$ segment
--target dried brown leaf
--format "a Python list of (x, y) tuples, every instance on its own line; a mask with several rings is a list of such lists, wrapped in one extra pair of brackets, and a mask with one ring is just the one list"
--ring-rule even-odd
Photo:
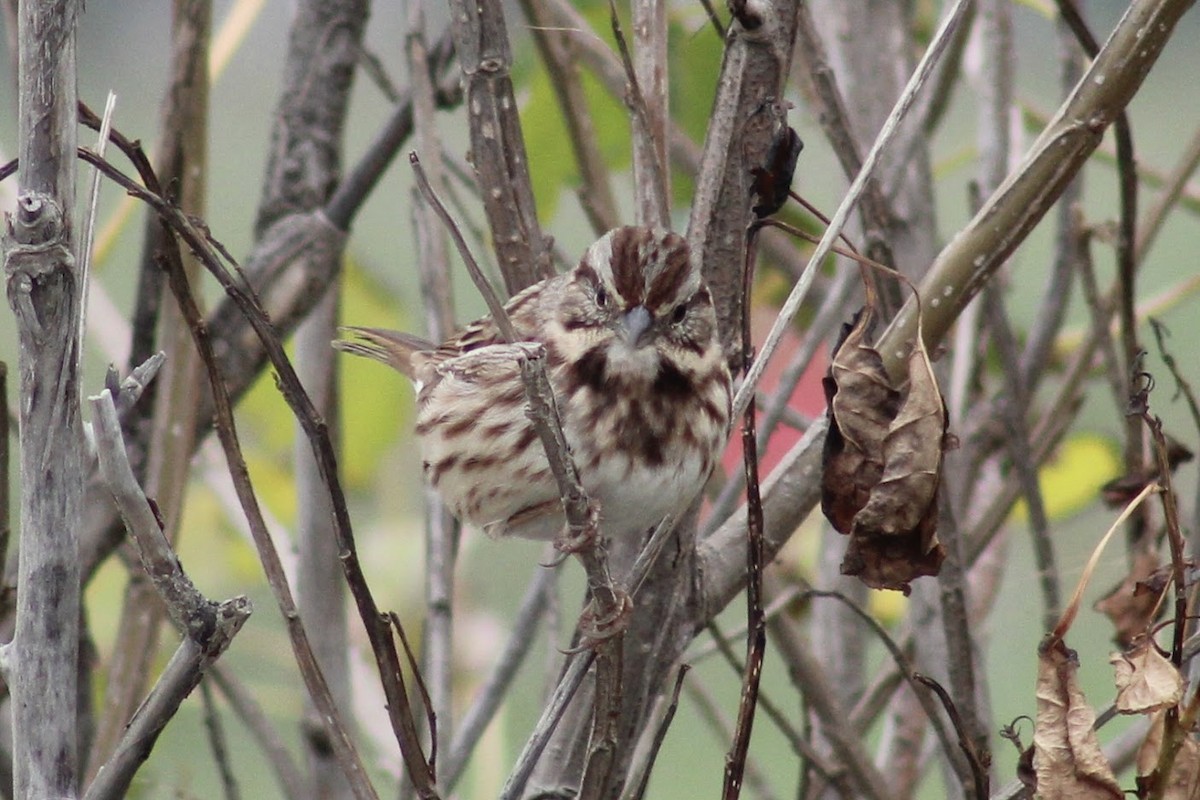
[(1110, 656), (1110, 663), (1114, 666), (1117, 695), (1115, 703), (1117, 711), (1124, 714), (1145, 714), (1175, 706), (1182, 698), (1184, 685), (1183, 678), (1178, 669), (1160, 653), (1150, 638), (1144, 637), (1125, 653), (1115, 653)]
[(1037, 795), (1044, 800), (1121, 800), (1123, 795), (1110, 766), (1102, 752), (1094, 730), (1095, 716), (1077, 682), (1077, 655), (1058, 638), (1051, 638), (1040, 648), (1036, 691), (1037, 705), (1034, 740), (1034, 763), (1037, 779)]
[(853, 531), (864, 531), (873, 534), (904, 535), (918, 528), (932, 506), (939, 485), (943, 450), (942, 439), (946, 429), (945, 408), (924, 347), (914, 347), (909, 359), (909, 382), (898, 412), (890, 424), (883, 443), (884, 467), (880, 481), (871, 491), (869, 501), (855, 516)]
[[(891, 536), (851, 535), (841, 566), (841, 572), (846, 575), (854, 575), (870, 588), (902, 591), (906, 595), (911, 592), (910, 581), (919, 577), (937, 575), (945, 555), (944, 547), (936, 541), (932, 524), (937, 520), (935, 509), (920, 528), (910, 536)], [(924, 541), (933, 541), (933, 548), (926, 548)]]
[(1146, 633), (1149, 627), (1154, 621), (1160, 606), (1159, 599), (1162, 589), (1152, 591), (1154, 578), (1159, 574), (1159, 557), (1153, 551), (1140, 551), (1136, 555), (1129, 573), (1115, 588), (1093, 605), (1095, 610), (1108, 616), (1115, 629), (1114, 638), (1122, 648), (1128, 648), (1136, 638)]
[(822, 510), (835, 528), (842, 533), (850, 533), (854, 517), (867, 502), (871, 491), (883, 474), (883, 443), (899, 403), (899, 393), (892, 387), (879, 354), (868, 342), (874, 325), (873, 312), (869, 306), (863, 309), (850, 324), (843, 326), (842, 336), (832, 355), (829, 371), (823, 381), (829, 410), (830, 425), (823, 457)]
[[(1189, 736), (1185, 736), (1173, 763), (1170, 776), (1162, 793), (1163, 800), (1189, 800), (1200, 796), (1200, 743)], [(1135, 760), (1139, 786), (1144, 783), (1143, 778), (1153, 773), (1158, 763), (1162, 745), (1165, 713), (1157, 712), (1144, 741), (1139, 749)]]
[(856, 575), (871, 587), (903, 590), (907, 594), (909, 581), (920, 576), (937, 574), (946, 553), (936, 537), (937, 507), (936, 499), (940, 480), (946, 422), (945, 407), (925, 348), (919, 339), (909, 357), (907, 386), (895, 418), (890, 422), (882, 447), (884, 466), (878, 483), (871, 489), (867, 503), (854, 515), (850, 542), (842, 567), (843, 573)]
[[(1129, 502), (1144, 486), (1157, 482), (1161, 476), (1156, 462), (1147, 468), (1133, 473), (1117, 477), (1103, 485), (1100, 490), (1103, 501), (1111, 507), (1119, 507)], [(1194, 453), (1181, 442), (1168, 434), (1166, 438), (1167, 442), (1167, 460), (1169, 469), (1173, 474), (1180, 464), (1190, 462), (1194, 457)]]

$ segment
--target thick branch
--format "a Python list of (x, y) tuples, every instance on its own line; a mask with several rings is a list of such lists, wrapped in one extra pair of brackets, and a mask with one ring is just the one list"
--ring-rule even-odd
[(80, 5), (72, 0), (22, 3), (18, 9), (20, 158), (17, 209), (9, 220), (4, 238), (4, 262), (8, 299), (16, 317), (20, 382), (21, 526), (15, 639), (3, 649), (12, 697), (14, 796), (21, 798), (54, 798), (75, 796), (78, 769), (76, 712), (80, 582), (77, 552), (84, 476), (80, 408), (80, 290), (73, 231), (76, 124), (75, 24)]
[(491, 0), (476, 2), (454, 0), (450, 5), (455, 43), (462, 69), (469, 120), (472, 160), (499, 265), (509, 294), (513, 294), (550, 274), (549, 244), (543, 237), (537, 219), (525, 148), (509, 71), (512, 59), (501, 3)]

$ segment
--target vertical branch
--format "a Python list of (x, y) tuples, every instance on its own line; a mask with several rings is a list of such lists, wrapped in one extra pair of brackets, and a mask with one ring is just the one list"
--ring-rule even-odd
[(666, 0), (633, 0), (633, 74), (635, 91), (631, 91), (631, 100), (636, 104), (632, 113), (633, 169), (638, 224), (654, 227), (668, 227), (670, 222), (670, 183), (668, 171), (666, 122), (668, 111), (668, 33)]
[(257, 238), (262, 239), (268, 228), (288, 216), (320, 207), (329, 197), (338, 180), (341, 167), (341, 134), (369, 9), (369, 0), (303, 0), (298, 5), (290, 31), (281, 95), (272, 132), (269, 161), (255, 227)]
[(80, 292), (73, 225), (75, 193), (76, 109), (75, 26), (80, 4), (69, 0), (21, 3), (18, 8), (19, 159), (17, 209), (7, 222), (3, 244), (7, 297), (16, 317), (20, 382), (21, 524), (16, 627), (13, 641), (0, 653), (12, 695), (14, 796), (22, 798), (67, 798), (76, 795), (78, 766), (76, 713), (80, 607), (80, 573), (77, 555), (84, 478), (80, 408)]
[[(11, 535), (10, 456), (10, 434), (8, 375), (8, 364), (0, 360), (0, 416), (0, 583), (6, 573), (8, 548)], [(0, 613), (7, 613), (6, 604), (0, 601)]]
[[(428, 691), (435, 728), (431, 733), (433, 755), (448, 753), (452, 734), (453, 660), (453, 614), (454, 572), (460, 533), (459, 524), (430, 490), (426, 510), (426, 559), (425, 584), (426, 618), (422, 633), (421, 673)], [(419, 193), (415, 188), (412, 193), (418, 250), (416, 258), (429, 337), (435, 343), (451, 336), (454, 324), (447, 241), (436, 212), (430, 205), (419, 201)], [(413, 108), (414, 131), (417, 150), (425, 155), (423, 162), (430, 181), (439, 191), (444, 185), (444, 168), (435, 117), (434, 81), (429, 67), (424, 31), (425, 26), (420, 3), (412, 3), (409, 10), (409, 28), (406, 42)]]
[[(763, 607), (763, 580), (764, 558), (762, 506), (759, 483), (757, 438), (755, 428), (756, 404), (752, 403), (746, 408), (742, 424), (742, 444), (747, 493), (747, 643), (737, 721), (732, 744), (727, 755), (722, 797), (726, 800), (737, 800), (740, 793), (758, 699), (759, 686), (766, 648), (766, 622)], [(754, 273), (755, 243), (761, 226), (753, 223), (748, 236), (748, 247), (745, 259), (743, 285), (742, 360), (748, 369), (753, 359), (753, 348), (749, 305)]]
[(450, 14), (456, 48), (462, 68), (469, 119), (472, 159), (500, 268), (510, 295), (550, 275), (549, 247), (541, 232), (537, 219), (525, 148), (509, 71), (512, 57), (501, 3), (496, 0), (452, 0)]
[[(1020, 365), (1023, 384), (1032, 390), (1036, 388), (1056, 337), (1065, 319), (1073, 278), (1083, 257), (1075, 219), (1076, 207), (1082, 197), (1086, 183), (1086, 175), (1082, 172), (1065, 188), (1056, 210), (1055, 252), (1053, 267), (1043, 295), (1044, 299), (1033, 319)], [(1057, 25), (1060, 54), (1059, 84), (1062, 96), (1068, 96), (1082, 74), (1082, 65), (1078, 46), (1061, 21)]]
[[(194, 441), (196, 410), (203, 393), (195, 389), (202, 383), (199, 361), (180, 312), (163, 283), (157, 260), (163, 247), (174, 246), (157, 217), (148, 218), (141, 267), (142, 282), (153, 287), (158, 331), (154, 348), (167, 356), (163, 367), (150, 388), (146, 407), (154, 410), (147, 429), (136, 430), (142, 452), (149, 447), (144, 479), (148, 494), (155, 498), (163, 515), (164, 533), (173, 545), (179, 528)], [(173, 187), (178, 203), (187, 213), (202, 216), (205, 211), (208, 83), (207, 60), (212, 15), (211, 0), (175, 0), (172, 21), (172, 77), (163, 103), (162, 142), (157, 171), (163, 184)], [(88, 762), (90, 776), (109, 757), (146, 693), (151, 667), (156, 657), (164, 609), (151, 585), (135, 573), (127, 584), (117, 639), (108, 671), (104, 708)], [(189, 282), (196, 282), (201, 266), (190, 254), (180, 253)]]
[(748, 225), (752, 219), (751, 168), (761, 166), (784, 112), (778, 104), (789, 71), (798, 10), (793, 2), (777, 2), (766, 4), (744, 5), (728, 30), (720, 79), (704, 145), (687, 235), (692, 255), (714, 297), (722, 346), (735, 368), (740, 360), (741, 274)]
[(561, 112), (564, 118), (580, 175), (581, 185), (578, 191), (580, 202), (594, 233), (598, 236), (618, 225), (617, 206), (581, 79), (576, 57), (577, 46), (565, 31), (553, 30), (554, 21), (543, 0), (521, 0), (522, 9), (531, 29), (533, 40), (544, 63)]
[[(296, 477), (297, 509), (296, 537), (299, 548), (297, 575), (297, 606), (309, 633), (314, 658), (325, 676), (334, 705), (349, 712), (353, 705), (348, 657), (349, 641), (345, 599), (346, 587), (340, 563), (329, 492), (325, 488), (313, 452), (301, 425), (297, 421), (293, 455)], [(337, 388), (334, 353), (328, 343), (335, 337), (339, 294), (337, 282), (298, 329), (295, 339), (297, 375), (325, 421), (334, 449), (340, 445), (339, 396)], [(301, 728), (303, 749), (307, 758), (308, 797), (341, 800), (354, 796), (337, 762), (326, 727), (319, 721), (319, 711), (310, 696), (305, 698), (305, 719)]]

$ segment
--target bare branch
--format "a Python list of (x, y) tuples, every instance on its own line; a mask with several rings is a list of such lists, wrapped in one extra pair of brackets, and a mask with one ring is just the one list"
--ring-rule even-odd
[(80, 404), (80, 284), (73, 219), (75, 204), (76, 96), (75, 24), (82, 4), (69, 0), (18, 4), (20, 142), (17, 205), (2, 234), (8, 300), (16, 318), (20, 383), (21, 518), (15, 634), (0, 652), (0, 661), (6, 665), (12, 701), (14, 797), (74, 797), (79, 769), (76, 722), (80, 609), (80, 566), (76, 556), (84, 480)]
[(537, 220), (525, 149), (509, 72), (512, 59), (501, 3), (490, 0), (481, 3), (453, 0), (449, 5), (456, 48), (461, 65), (470, 125), (472, 158), (500, 268), (510, 295), (551, 274), (548, 247)]
[(100, 465), (144, 567), (178, 627), (185, 632), (184, 639), (151, 693), (128, 724), (110, 759), (98, 769), (85, 797), (90, 800), (124, 797), (137, 768), (144, 762), (161, 731), (178, 710), (178, 706), (198, 684), (207, 666), (223, 653), (250, 614), (250, 601), (241, 596), (219, 603), (205, 599), (183, 571), (150, 504), (135, 478), (126, 455), (116, 410), (108, 389), (91, 401)]
[(564, 117), (582, 182), (578, 194), (582, 206), (589, 219), (593, 232), (598, 236), (619, 225), (617, 206), (580, 77), (576, 55), (577, 46), (565, 32), (550, 29), (550, 19), (544, 3), (536, 0), (522, 0), (522, 10), (530, 26), (534, 42), (543, 60), (561, 112)]

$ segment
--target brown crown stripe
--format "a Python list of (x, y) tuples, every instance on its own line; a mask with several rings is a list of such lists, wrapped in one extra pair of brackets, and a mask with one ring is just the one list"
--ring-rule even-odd
[(668, 234), (658, 246), (666, 251), (657, 254), (664, 262), (661, 270), (654, 276), (645, 302), (650, 311), (657, 311), (676, 301), (678, 289), (685, 284), (690, 268), (689, 252), (685, 240), (675, 234)]
[(627, 307), (642, 305), (645, 288), (642, 266), (643, 258), (639, 252), (640, 248), (649, 245), (650, 231), (644, 228), (627, 227), (616, 230), (611, 240), (612, 257), (610, 263), (614, 286)]

